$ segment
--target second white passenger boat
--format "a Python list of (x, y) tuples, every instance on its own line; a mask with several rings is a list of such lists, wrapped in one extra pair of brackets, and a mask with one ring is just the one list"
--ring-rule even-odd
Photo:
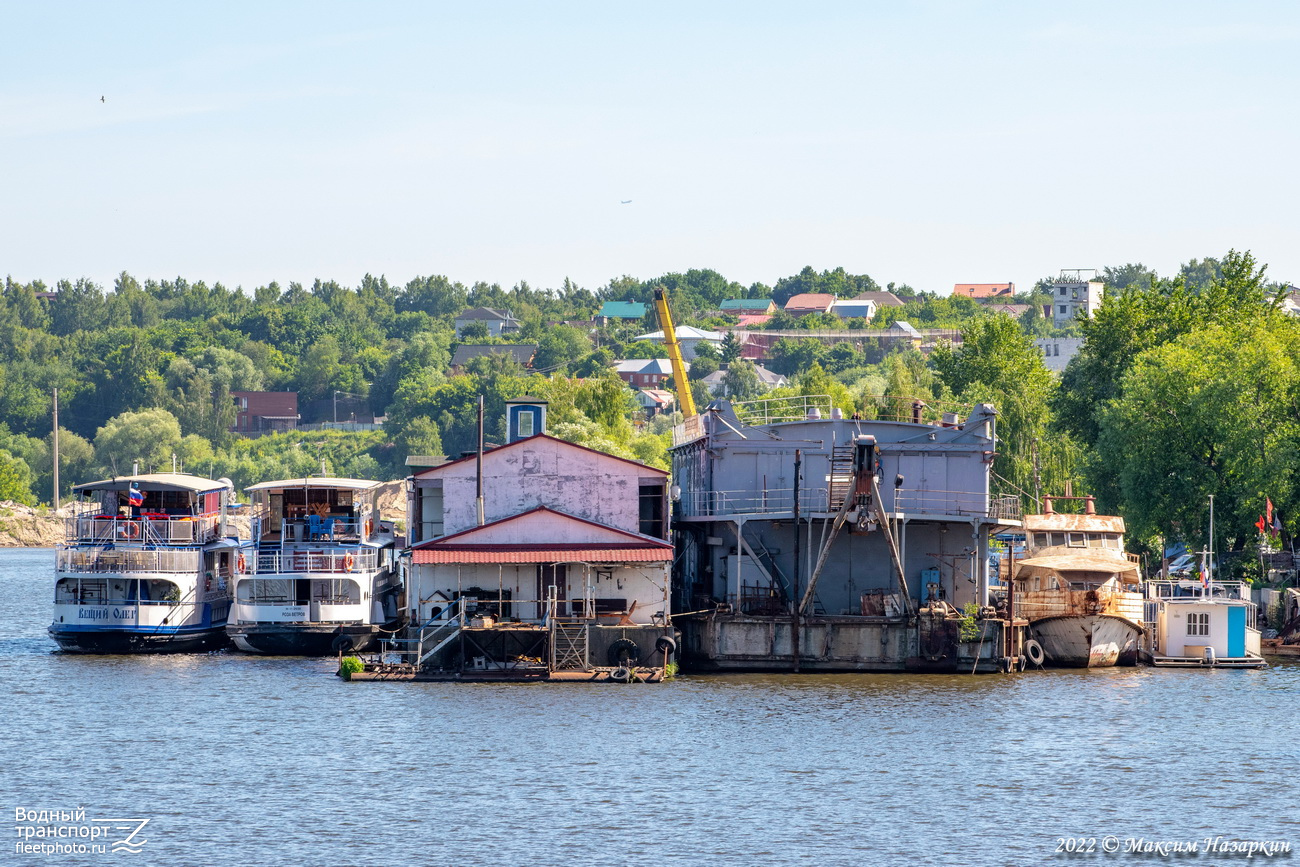
[(246, 574), (238, 576), (227, 631), (238, 650), (275, 655), (316, 655), (364, 650), (403, 626), (406, 608), (392, 522), (382, 520), (373, 496), (379, 481), (326, 477), (310, 477), (260, 483), (246, 489), (253, 497), (252, 536), (257, 549)]

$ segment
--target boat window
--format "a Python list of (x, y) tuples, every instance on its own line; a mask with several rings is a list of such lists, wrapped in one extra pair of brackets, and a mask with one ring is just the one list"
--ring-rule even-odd
[(237, 601), (244, 604), (294, 604), (293, 579), (272, 579), (246, 578), (239, 581), (237, 587)]
[(1070, 547), (1086, 547), (1086, 534), (1077, 532), (1072, 532), (1067, 534), (1067, 545)]
[(1188, 614), (1187, 627), (1187, 634), (1190, 636), (1209, 636), (1209, 612), (1193, 612)]
[(1054, 532), (1050, 534), (1050, 545), (1059, 547), (1065, 545), (1065, 534), (1062, 532)]

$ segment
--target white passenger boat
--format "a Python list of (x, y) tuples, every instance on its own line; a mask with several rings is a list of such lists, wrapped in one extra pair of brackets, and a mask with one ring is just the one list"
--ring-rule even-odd
[(234, 604), (227, 631), (238, 650), (279, 655), (317, 655), (366, 649), (404, 625), (406, 608), (392, 522), (383, 521), (374, 500), (377, 481), (326, 477), (311, 477), (259, 483), (246, 489), (253, 497), (252, 535), (257, 549), (248, 573), (237, 577)]
[[(1015, 602), (1018, 613), (1029, 621), (1032, 638), (1040, 645), (1045, 664), (1064, 667), (1101, 667), (1136, 664), (1143, 630), (1143, 597), (1139, 588), (1141, 578), (1136, 558), (1124, 552), (1124, 518), (1095, 514), (1092, 497), (1084, 497), (1085, 514), (1066, 514), (1053, 512), (1053, 500), (1080, 499), (1071, 497), (1044, 498), (1044, 514), (1024, 515), (1027, 558), (1015, 561)], [(1029, 656), (1039, 652), (1030, 646)]]
[(227, 526), (227, 505), (232, 486), (228, 480), (217, 481), (179, 473), (159, 473), (114, 478), (75, 486), (74, 493), (81, 497), (66, 525), (65, 541), (57, 546), (54, 618), (48, 632), (64, 651), (86, 653), (180, 652), (215, 649), (228, 643), (225, 632), (232, 579), (250, 553)]

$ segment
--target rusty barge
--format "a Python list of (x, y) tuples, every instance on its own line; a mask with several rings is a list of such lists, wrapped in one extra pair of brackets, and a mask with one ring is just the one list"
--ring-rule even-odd
[(936, 423), (922, 420), (923, 404), (915, 403), (910, 421), (846, 418), (822, 396), (732, 404), (722, 399), (675, 429), (672, 453), (675, 545), (673, 622), (682, 632), (681, 658), (684, 669), (706, 671), (890, 671), (989, 672), (1024, 667), (1024, 623), (990, 604), (989, 545), (991, 535), (1019, 528), (1019, 499), (989, 497), (990, 468), (996, 447), (995, 411), (991, 405), (977, 405), (965, 420), (951, 414)]

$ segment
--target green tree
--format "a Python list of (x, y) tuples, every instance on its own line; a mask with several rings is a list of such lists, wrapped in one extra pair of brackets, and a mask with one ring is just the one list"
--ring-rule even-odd
[(172, 455), (177, 453), (181, 443), (181, 427), (175, 416), (163, 409), (149, 409), (138, 412), (125, 412), (111, 419), (97, 431), (94, 442), (95, 457), (103, 471), (116, 475), (128, 475), (134, 462), (139, 462), (141, 472), (170, 470)]
[(733, 331), (728, 331), (725, 336), (720, 352), (721, 361), (725, 364), (729, 364), (735, 361), (741, 357), (743, 350), (743, 344)]
[[(932, 361), (947, 387), (968, 403), (992, 403), (998, 412), (997, 431), (999, 442), (993, 470), (1005, 483), (1001, 486), (1005, 493), (1031, 492), (1034, 488), (1033, 456), (1036, 443), (1041, 448), (1050, 448), (1057, 438), (1047, 439), (1051, 419), (1050, 400), (1058, 384), (1042, 362), (1041, 354), (1013, 320), (1002, 315), (975, 320), (963, 329), (960, 348), (941, 347), (932, 354)], [(1048, 478), (1042, 481), (1049, 492), (1063, 486), (1064, 479)]]
[(735, 360), (729, 364), (723, 378), (722, 385), (723, 395), (735, 401), (741, 401), (753, 399), (761, 395), (763, 391), (755, 366), (752, 362), (745, 360)]

